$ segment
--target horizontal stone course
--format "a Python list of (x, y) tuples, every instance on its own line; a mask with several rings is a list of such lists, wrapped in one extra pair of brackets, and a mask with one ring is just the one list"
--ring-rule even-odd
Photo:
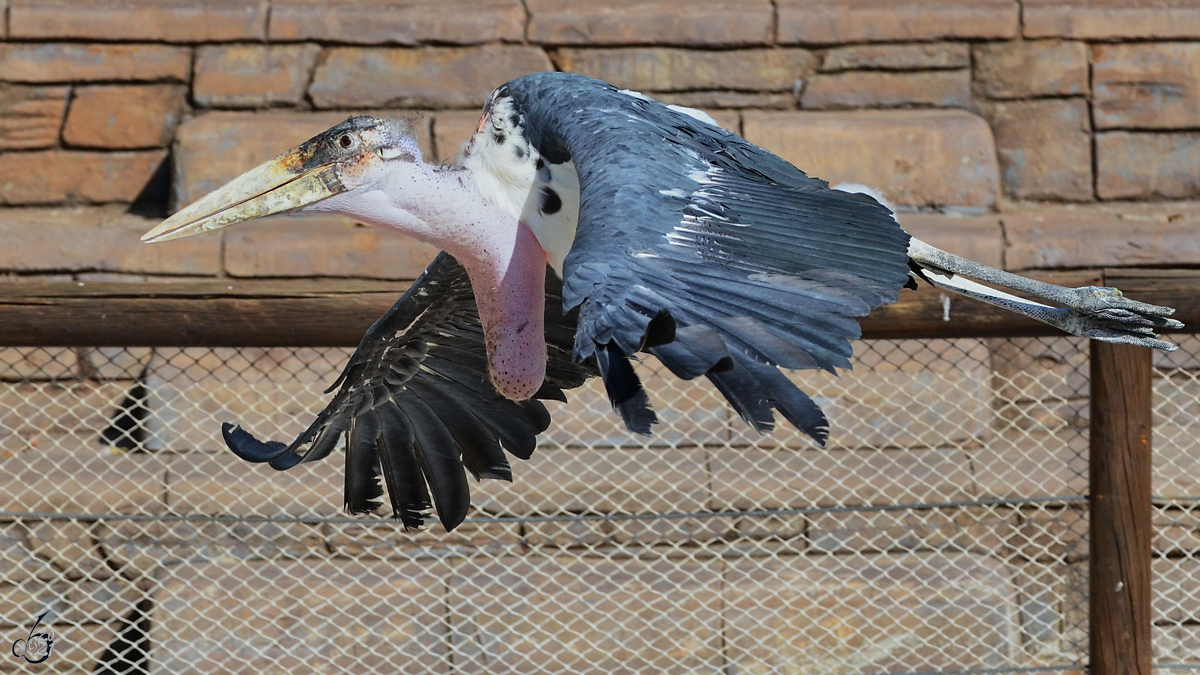
[(800, 99), (801, 107), (807, 109), (883, 108), (912, 106), (951, 107), (969, 107), (971, 97), (969, 72), (963, 69), (891, 73), (880, 71), (850, 71), (833, 74), (817, 74), (806, 82)]
[[(1008, 245), (1006, 253), (1009, 268), (1016, 270), (1038, 268), (1128, 267), (1162, 265), (1192, 266), (1200, 263), (1200, 243), (1196, 242), (1195, 232), (1200, 223), (1200, 208), (1191, 204), (1148, 204), (1126, 203), (1069, 208), (1016, 211), (1002, 214)], [(1088, 246), (1080, 246), (1079, 241), (1088, 241)]]
[(34, 205), (38, 204), (132, 202), (142, 193), (167, 156), (164, 150), (104, 152), (51, 149), (33, 152), (0, 153), (0, 205)]
[(197, 237), (147, 246), (139, 241), (141, 235), (153, 227), (158, 221), (124, 213), (118, 208), (0, 209), (0, 236), (10, 245), (0, 248), (0, 269), (28, 272), (62, 271), (101, 271), (158, 274), (216, 275), (220, 272), (220, 239), (216, 237)]
[(473, 44), (499, 41), (518, 42), (524, 37), (525, 13), (520, 0), (448, 0), (432, 3), (415, 0), (353, 0), (332, 5), (322, 0), (272, 0), (268, 40), (275, 41), (316, 40), (339, 43), (416, 45), (429, 42), (443, 44)]
[(695, 0), (688, 3), (685, 12), (673, 3), (656, 0), (621, 0), (599, 3), (582, 0), (528, 0), (529, 22), (526, 36), (531, 42), (550, 45), (615, 45), (648, 44), (721, 46), (760, 45), (769, 43), (772, 21), (772, 5), (766, 0)]
[(489, 45), (480, 47), (425, 47), (413, 49), (368, 49), (343, 47), (329, 49), (317, 68), (308, 93), (317, 108), (399, 107), (437, 108), (481, 106), (493, 89), (510, 80), (529, 73), (552, 70), (553, 66), (543, 50), (530, 46)]
[(75, 88), (63, 133), (63, 141), (70, 146), (93, 148), (124, 149), (158, 148), (169, 145), (186, 106), (186, 90), (179, 85), (104, 85)]
[(996, 203), (999, 178), (994, 142), (990, 128), (983, 119), (964, 110), (910, 110), (900, 111), (804, 112), (743, 112), (743, 131), (747, 139), (783, 157), (809, 174), (835, 183), (844, 182), (865, 184), (881, 190), (889, 201), (903, 205), (921, 206), (940, 205), (987, 209)]
[(606, 81), (618, 87), (650, 92), (663, 92), (697, 90), (792, 91), (811, 69), (815, 59), (809, 51), (798, 49), (769, 49), (710, 51), (662, 48), (626, 49), (561, 49), (554, 53), (555, 65), (562, 70), (585, 75)]
[[(966, 554), (920, 554), (901, 555), (740, 557), (728, 561), (723, 574), (724, 634), (728, 658), (738, 672), (780, 672), (797, 663), (815, 663), (832, 670), (850, 663), (870, 672), (911, 671), (924, 667), (949, 670), (978, 668), (989, 662), (982, 655), (1006, 654), (1018, 635), (1017, 596), (1009, 568), (989, 557)], [(930, 643), (939, 645), (936, 650), (926, 648)]]
[[(330, 560), (231, 562), (187, 562), (158, 570), (150, 621), (150, 672), (155, 675), (182, 671), (256, 673), (282, 668), (295, 673), (320, 673), (346, 669), (406, 673), (448, 673), (444, 587), (449, 565), (441, 561), (398, 563), (394, 561), (367, 562)], [(356, 626), (344, 631), (329, 631), (330, 616), (352, 616)]]
[(1179, 42), (1095, 45), (1093, 49), (1094, 112), (1097, 128), (1155, 129), (1194, 128), (1200, 125), (1200, 44)]
[(1200, 34), (1200, 6), (1191, 0), (1157, 0), (1132, 4), (1123, 0), (1022, 0), (1023, 12), (1023, 32), (1026, 37), (1062, 37), (1095, 40), (1163, 38), (1193, 38)]
[(929, 3), (918, 0), (780, 0), (778, 7), (778, 39), (781, 44), (807, 43), (822, 44), (869, 42), (887, 42), (957, 38), (991, 39), (1016, 37), (1019, 24), (1019, 8), (1016, 0), (954, 0), (950, 2)]
[(260, 107), (274, 105), (295, 105), (301, 102), (321, 48), (315, 44), (281, 45), (239, 45), (205, 45), (197, 49), (193, 90), (196, 103), (205, 107), (226, 108)]
[(1166, 133), (1145, 133), (1116, 131), (1097, 134), (1095, 138), (1096, 166), (1096, 192), (1101, 199), (1185, 199), (1200, 196), (1200, 134), (1194, 131)]
[(830, 48), (825, 52), (818, 70), (822, 72), (836, 72), (861, 69), (898, 71), (968, 68), (972, 62), (967, 44), (946, 42), (873, 45), (872, 44)]
[(30, 82), (37, 83), (54, 82), (187, 80), (191, 70), (191, 50), (183, 47), (152, 44), (51, 43), (0, 43), (0, 80), (11, 82)]
[(1003, 99), (1042, 96), (1084, 95), (1088, 93), (1089, 63), (1087, 46), (1084, 42), (1049, 40), (985, 43), (974, 47), (974, 75), (984, 93), (989, 97)]
[(9, 19), (9, 37), (21, 39), (60, 39), (64, 38), (110, 40), (188, 42), (244, 40), (261, 40), (265, 38), (269, 0), (10, 0)]

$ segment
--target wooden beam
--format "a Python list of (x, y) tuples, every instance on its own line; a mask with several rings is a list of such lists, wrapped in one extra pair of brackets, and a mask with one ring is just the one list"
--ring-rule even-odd
[[(409, 283), (338, 279), (314, 280), (217, 280), (119, 283), (22, 282), (0, 283), (0, 346), (355, 346), (366, 328), (392, 305)], [(904, 290), (895, 304), (880, 308), (860, 321), (866, 338), (1004, 337), (1062, 335), (1056, 329), (985, 304), (926, 286), (916, 291)], [(1200, 271), (1186, 271), (1172, 276), (1151, 270), (1143, 273), (1104, 273), (1136, 299), (1179, 307), (1178, 317), (1192, 326), (1200, 326)], [(1071, 286), (1102, 283), (1101, 271), (1085, 271), (1042, 276), (1048, 280)]]
[(1089, 582), (1090, 592), (1089, 613), (1090, 675), (1151, 675), (1151, 380), (1152, 362), (1150, 349), (1092, 341), (1091, 346), (1091, 369)]

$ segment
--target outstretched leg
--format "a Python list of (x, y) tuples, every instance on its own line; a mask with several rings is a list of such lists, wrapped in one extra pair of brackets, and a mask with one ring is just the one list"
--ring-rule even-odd
[[(1090, 286), (1077, 288), (1068, 288), (1035, 280), (991, 267), (954, 255), (913, 238), (908, 251), (910, 258), (921, 270), (925, 279), (935, 286), (985, 302), (1043, 322), (1075, 335), (1104, 341), (1137, 345), (1171, 351), (1178, 349), (1174, 344), (1157, 339), (1156, 329), (1182, 328), (1183, 324), (1167, 317), (1175, 311), (1171, 308), (1147, 304), (1127, 299), (1115, 288)], [(993, 284), (1012, 291), (1024, 292), (1065, 307), (1055, 307), (1028, 300), (976, 283), (972, 280)]]

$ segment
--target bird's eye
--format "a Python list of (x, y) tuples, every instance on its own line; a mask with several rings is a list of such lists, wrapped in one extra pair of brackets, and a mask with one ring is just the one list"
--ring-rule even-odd
[(354, 141), (350, 134), (342, 134), (338, 139), (338, 144), (343, 148), (349, 149), (354, 143)]

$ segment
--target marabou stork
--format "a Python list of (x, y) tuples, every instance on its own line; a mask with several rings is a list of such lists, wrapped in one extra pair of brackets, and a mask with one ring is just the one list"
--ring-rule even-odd
[[(550, 417), (539, 399), (564, 399), (562, 392), (598, 373), (612, 403), (630, 430), (647, 434), (656, 419), (629, 359), (648, 351), (680, 379), (707, 377), (745, 421), (761, 432), (773, 429), (775, 411), (823, 445), (829, 428), (821, 409), (778, 369), (848, 368), (858, 317), (897, 299), (899, 290), (917, 279), (1046, 322), (1074, 335), (1171, 350), (1154, 329), (1179, 327), (1168, 308), (1130, 301), (1113, 288), (1065, 288), (1020, 277), (955, 256), (908, 236), (887, 208), (868, 195), (836, 190), (714, 123), (701, 112), (663, 104), (597, 80), (565, 73), (540, 73), (513, 80), (494, 91), (457, 164), (426, 164), (409, 125), (399, 120), (355, 116), (236, 179), (175, 214), (143, 237), (148, 243), (179, 238), (286, 211), (338, 213), (368, 224), (393, 228), (444, 250), (388, 313), (370, 328), (334, 386), (341, 388), (311, 426), (290, 444), (259, 441), (239, 427), (223, 425), (224, 438), (237, 456), (281, 470), (328, 456), (343, 435), (347, 438), (345, 507), (355, 514), (379, 507), (381, 472), (395, 516), (417, 528), (432, 507), (448, 530), (461, 523), (470, 505), (467, 477), (512, 479), (504, 450), (527, 459)], [(1041, 297), (1062, 307), (1028, 301), (971, 280)]]

